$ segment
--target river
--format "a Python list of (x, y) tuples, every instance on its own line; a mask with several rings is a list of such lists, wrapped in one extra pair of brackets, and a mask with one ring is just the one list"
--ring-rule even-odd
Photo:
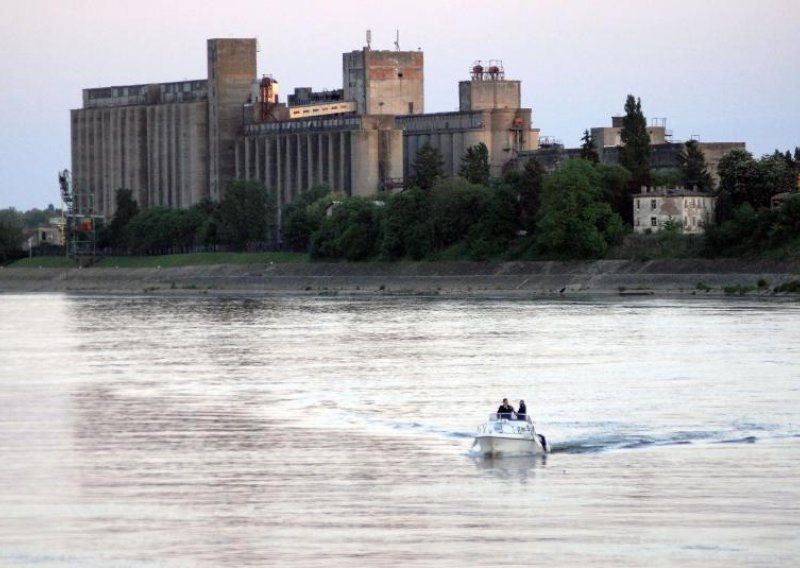
[[(800, 304), (741, 299), (478, 300), (473, 298), (260, 296), (256, 295), (111, 296), (0, 295), (0, 565), (13, 567), (334, 566), (791, 566), (800, 553)], [(553, 452), (544, 458), (482, 458), (470, 452), (473, 431), (504, 398), (524, 399), (539, 430), (551, 441)]]

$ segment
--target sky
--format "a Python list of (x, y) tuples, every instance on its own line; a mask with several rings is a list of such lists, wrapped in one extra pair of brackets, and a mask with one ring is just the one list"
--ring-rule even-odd
[(218, 37), (256, 37), (259, 44), (258, 74), (271, 74), (280, 82), (282, 99), (297, 86), (332, 89), (341, 88), (341, 53), (364, 47), (368, 28), (372, 32), (372, 49), (393, 49), (398, 29), (401, 49), (425, 51), (425, 112), (457, 111), (459, 80), (466, 80), (474, 60), (502, 59), (507, 79), (522, 80), (522, 105), (533, 109), (534, 127), (570, 147), (579, 145), (584, 128), (610, 125), (610, 116), (622, 114), (627, 93), (640, 97), (647, 119), (664, 118), (676, 141), (697, 137), (702, 141), (744, 142), (755, 156), (800, 146), (800, 46), (796, 29), (800, 19), (800, 0), (488, 0), (370, 0), (302, 1), (230, 0), (218, 3), (177, 0), (123, 2), (116, 0), (30, 0), (1, 3), (0, 19), (0, 208), (13, 207), (19, 210), (61, 205), (56, 174), (70, 165), (70, 109), (80, 108), (84, 88), (206, 78), (206, 39)]

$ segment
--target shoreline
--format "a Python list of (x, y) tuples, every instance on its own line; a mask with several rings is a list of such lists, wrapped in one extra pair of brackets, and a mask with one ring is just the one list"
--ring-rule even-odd
[(269, 294), (362, 295), (578, 296), (605, 295), (632, 296), (691, 295), (707, 296), (796, 297), (792, 294), (773, 294), (774, 287), (800, 278), (800, 260), (777, 261), (711, 260), (641, 261), (610, 260), (575, 262), (544, 261), (491, 263), (451, 262), (355, 263), (293, 263), (234, 265), (204, 265), (170, 268), (21, 268), (5, 267), (0, 270), (0, 293), (59, 292), (70, 293), (179, 293), (240, 292)]

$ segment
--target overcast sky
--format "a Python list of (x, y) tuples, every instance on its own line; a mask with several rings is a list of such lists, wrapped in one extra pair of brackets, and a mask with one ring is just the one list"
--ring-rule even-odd
[(796, 33), (800, 18), (800, 0), (523, 0), (460, 1), (448, 0), (307, 0), (301, 1), (229, 0), (221, 3), (174, 0), (123, 2), (115, 0), (29, 0), (1, 2), (0, 16), (0, 208), (12, 206), (22, 210), (60, 204), (56, 173), (70, 165), (69, 109), (80, 108), (83, 88), (206, 78), (206, 38), (219, 37), (257, 37), (260, 48), (257, 72), (272, 74), (281, 84), (282, 98), (296, 86), (341, 88), (341, 53), (363, 47), (367, 28), (372, 30), (373, 49), (392, 49), (399, 28), (401, 49), (425, 51), (425, 112), (457, 110), (457, 81), (467, 79), (473, 60), (502, 59), (507, 78), (522, 80), (522, 105), (533, 109), (535, 127), (570, 146), (578, 145), (583, 129), (610, 124), (610, 115), (621, 114), (627, 93), (639, 95), (647, 119), (665, 117), (675, 139), (684, 140), (696, 135), (703, 141), (744, 141), (755, 155), (800, 146), (800, 42)]

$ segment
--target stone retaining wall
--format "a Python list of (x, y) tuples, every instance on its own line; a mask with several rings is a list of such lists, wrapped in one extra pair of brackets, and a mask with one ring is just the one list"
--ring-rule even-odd
[(606, 293), (684, 293), (713, 291), (722, 292), (725, 286), (759, 286), (764, 293), (783, 282), (800, 279), (800, 261), (681, 260), (640, 262), (622, 261), (571, 262), (447, 263), (297, 263), (261, 265), (216, 265), (173, 268), (94, 268), (72, 269), (0, 268), (0, 292), (144, 292), (178, 290), (208, 290), (300, 293), (305, 292), (462, 293), (522, 293), (545, 294)]

